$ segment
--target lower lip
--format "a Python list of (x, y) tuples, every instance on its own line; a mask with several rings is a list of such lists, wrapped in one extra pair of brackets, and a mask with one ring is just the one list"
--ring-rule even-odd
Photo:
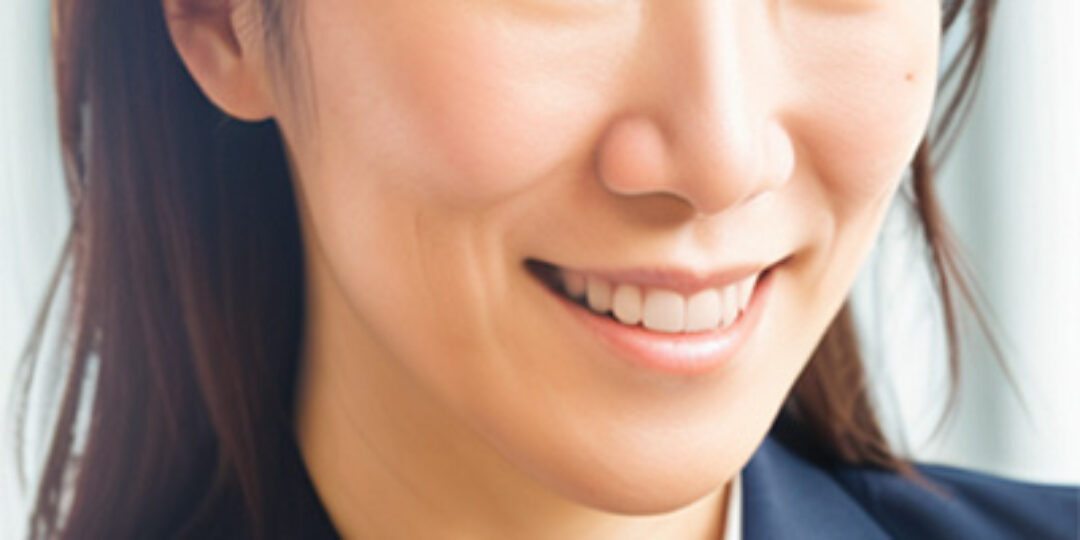
[(555, 296), (586, 329), (613, 350), (616, 355), (627, 360), (632, 364), (652, 371), (676, 375), (701, 375), (712, 371), (723, 365), (728, 364), (748, 339), (758, 324), (769, 298), (776, 266), (774, 265), (760, 277), (747, 307), (738, 319), (730, 326), (712, 331), (689, 333), (668, 333), (653, 331), (640, 326), (624, 325), (604, 315), (598, 315), (545, 286), (549, 293)]

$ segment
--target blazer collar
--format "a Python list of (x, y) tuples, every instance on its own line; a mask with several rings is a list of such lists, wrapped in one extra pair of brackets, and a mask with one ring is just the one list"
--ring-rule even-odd
[(801, 538), (805, 540), (847, 538), (873, 539), (889, 537), (887, 533), (826, 469), (802, 458), (769, 435), (742, 470), (743, 506), (743, 535), (745, 540)]

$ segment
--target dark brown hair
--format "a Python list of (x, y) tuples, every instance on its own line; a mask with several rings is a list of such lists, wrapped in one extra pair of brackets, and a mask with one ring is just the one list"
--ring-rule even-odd
[[(47, 314), (62, 274), (70, 275), (70, 301), (63, 324), (63, 390), (30, 521), (32, 537), (310, 537), (334, 533), (305, 473), (292, 433), (293, 396), (303, 321), (303, 259), (293, 188), (280, 135), (273, 121), (249, 125), (229, 120), (202, 95), (177, 57), (166, 29), (160, 0), (54, 0), (54, 45), (61, 134), (73, 220), (69, 238), (48, 299), (20, 365), (18, 413), (20, 425), (38, 365)], [(912, 474), (910, 465), (891, 451), (872, 410), (850, 309), (845, 305), (828, 329), (780, 413), (819, 456), (851, 464), (876, 466)], [(933, 190), (933, 173), (972, 93), (987, 40), (993, 0), (957, 0), (944, 2), (944, 32), (966, 11), (965, 36), (942, 81), (941, 111), (914, 155), (909, 196), (918, 211), (934, 265), (946, 322), (954, 390), (958, 366), (956, 298), (971, 300), (966, 277)], [(262, 0), (269, 35), (281, 27), (283, 0)], [(75, 444), (80, 415), (86, 415), (86, 441)], [(21, 427), (16, 439), (22, 456)]]

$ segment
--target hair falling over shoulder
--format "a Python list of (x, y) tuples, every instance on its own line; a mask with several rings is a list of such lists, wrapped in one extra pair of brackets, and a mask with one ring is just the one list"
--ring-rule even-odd
[[(330, 526), (306, 478), (293, 435), (291, 421), (303, 316), (303, 260), (296, 204), (282, 140), (274, 121), (246, 125), (229, 119), (204, 97), (183, 66), (170, 41), (160, 1), (112, 0), (53, 0), (54, 55), (59, 117), (72, 224), (52, 288), (55, 294), (61, 273), (70, 276), (70, 297), (63, 303), (50, 295), (21, 363), (15, 414), (25, 416), (29, 389), (46, 364), (40, 352), (49, 305), (64, 307), (63, 386), (32, 510), (29, 533), (35, 538), (289, 537)], [(788, 398), (782, 413), (807, 451), (826, 459), (893, 469), (913, 475), (913, 468), (890, 450), (872, 409), (850, 309), (846, 305), (833, 321)], [(933, 189), (934, 172), (954, 134), (978, 79), (994, 4), (992, 0), (945, 1), (943, 32), (967, 32), (939, 87), (949, 92), (913, 160), (908, 194), (920, 217), (942, 299), (954, 389), (958, 370), (957, 327), (958, 301), (976, 309), (965, 272)], [(262, 0), (271, 31), (283, 16), (279, 0)], [(78, 423), (85, 422), (85, 440), (76, 437)]]

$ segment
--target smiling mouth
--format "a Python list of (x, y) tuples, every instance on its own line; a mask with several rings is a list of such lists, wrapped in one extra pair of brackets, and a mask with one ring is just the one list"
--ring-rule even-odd
[(757, 285), (771, 271), (772, 266), (760, 270), (741, 272), (746, 276), (719, 281), (713, 285), (695, 288), (679, 287), (681, 290), (637, 282), (627, 279), (622, 280), (561, 268), (553, 264), (536, 259), (527, 259), (524, 263), (529, 272), (547, 288), (573, 304), (595, 316), (612, 320), (629, 327), (637, 327), (657, 333), (684, 334), (722, 331), (736, 324), (741, 318), (750, 303)]

